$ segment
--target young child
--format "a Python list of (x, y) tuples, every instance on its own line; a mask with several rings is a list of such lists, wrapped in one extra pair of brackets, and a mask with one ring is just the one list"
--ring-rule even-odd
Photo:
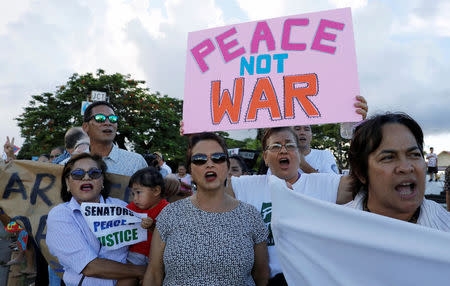
[[(164, 198), (165, 194), (165, 186), (163, 177), (155, 167), (148, 167), (139, 170), (131, 176), (128, 187), (130, 188), (133, 196), (133, 202), (128, 205), (127, 208), (138, 213), (147, 213), (148, 217), (142, 219), (141, 225), (144, 229), (148, 229), (148, 235), (147, 240), (130, 246), (127, 261), (130, 263), (137, 265), (147, 265), (149, 261), (149, 254), (153, 230), (154, 230), (156, 222), (156, 218), (163, 208), (169, 204)], [(135, 286), (139, 285), (139, 281), (136, 279), (122, 279), (117, 282), (116, 286)]]
[(136, 265), (147, 265), (152, 235), (156, 222), (156, 218), (163, 208), (168, 205), (168, 202), (163, 198), (165, 194), (164, 179), (158, 170), (153, 167), (148, 167), (137, 171), (129, 180), (129, 187), (133, 196), (133, 202), (126, 207), (138, 213), (147, 213), (148, 217), (142, 219), (141, 227), (148, 229), (148, 240), (132, 245), (129, 249), (128, 261)]

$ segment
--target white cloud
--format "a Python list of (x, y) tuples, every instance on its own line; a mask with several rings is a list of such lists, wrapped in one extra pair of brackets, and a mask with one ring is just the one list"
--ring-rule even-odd
[(329, 0), (329, 2), (333, 4), (337, 7), (342, 8), (347, 7), (351, 7), (352, 9), (356, 9), (364, 7), (368, 4), (368, 0)]
[(346, 7), (350, 7), (355, 10), (366, 6), (368, 2), (367, 0), (312, 0), (281, 0), (277, 1), (267, 0), (236, 0), (238, 3), (241, 9), (245, 11), (251, 20), (255, 20), (293, 15), (307, 13)]
[(8, 33), (8, 27), (9, 23), (15, 22), (21, 18), (25, 13), (29, 11), (32, 1), (27, 1), (9, 1), (2, 4), (2, 9), (0, 9), (0, 35)]
[(440, 37), (450, 37), (450, 2), (441, 0), (429, 1), (422, 0), (417, 3), (417, 6), (409, 12), (407, 22), (398, 27), (397, 33), (400, 34), (404, 33), (409, 34), (415, 34), (434, 35)]
[(436, 154), (438, 154), (443, 151), (450, 151), (450, 147), (448, 143), (449, 141), (450, 143), (450, 132), (448, 133), (444, 133), (433, 135), (431, 135), (425, 136), (424, 141), (424, 148), (427, 152), (431, 146), (432, 147), (434, 148)]
[(250, 20), (257, 20), (278, 17), (285, 14), (286, 10), (286, 1), (259, 0), (236, 0), (239, 6), (242, 10), (246, 12)]
[(131, 74), (134, 78), (146, 80), (151, 90), (179, 98), (183, 96), (187, 32), (240, 22), (312, 12), (348, 6), (352, 7), (361, 92), (368, 100), (371, 111), (400, 110), (408, 112), (420, 122), (428, 134), (448, 133), (450, 80), (450, 58), (448, 54), (448, 38), (450, 34), (450, 3), (444, 0), (430, 1), (424, 0), (378, 1), (356, 0), (281, 0), (277, 1), (259, 0), (239, 0), (223, 2), (211, 0), (168, 0), (159, 2), (135, 0), (98, 1), (80, 0), (67, 1), (51, 0), (41, 1), (26, 0), (4, 4), (0, 13), (0, 69), (0, 120), (7, 123), (0, 126), (0, 140), (7, 135), (18, 136), (18, 128), (12, 118), (19, 115), (32, 94), (55, 90), (55, 86), (63, 84), (72, 73), (94, 72), (98, 68), (103, 68), (109, 73), (117, 72)]
[(213, 27), (225, 25), (223, 18), (222, 10), (217, 7), (213, 1), (180, 1), (170, 0), (165, 3), (167, 18), (162, 19), (159, 32), (162, 36), (156, 37), (147, 31), (144, 24), (138, 18), (130, 22), (127, 28), (128, 38), (127, 40), (135, 44), (139, 51), (139, 57), (138, 61), (145, 72), (147, 82), (152, 91), (159, 91), (163, 94), (167, 94), (174, 97), (182, 98), (184, 86), (184, 75), (187, 39), (187, 32)]
[(367, 7), (354, 14), (355, 34), (359, 72), (360, 77), (361, 93), (368, 98), (372, 111), (382, 112), (387, 111), (403, 111), (409, 113), (421, 124), (425, 131), (434, 134), (448, 130), (450, 98), (448, 96), (450, 89), (449, 83), (446, 79), (450, 73), (449, 59), (445, 57), (445, 48), (440, 37), (435, 35), (426, 37), (416, 36), (400, 37), (397, 33), (400, 27), (408, 23), (399, 20), (407, 21), (408, 17), (399, 17), (390, 6), (380, 3), (370, 3)]

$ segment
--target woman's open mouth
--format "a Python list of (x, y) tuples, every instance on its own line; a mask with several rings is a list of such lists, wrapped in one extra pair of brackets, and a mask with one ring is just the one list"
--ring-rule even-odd
[(80, 186), (80, 190), (86, 192), (92, 191), (93, 189), (93, 185), (88, 183), (87, 184), (83, 184)]
[(213, 181), (217, 178), (217, 174), (216, 173), (212, 171), (208, 171), (205, 175), (205, 178), (207, 182), (209, 182)]
[(280, 168), (283, 170), (284, 170), (288, 169), (290, 164), (289, 164), (290, 162), (288, 158), (281, 158), (279, 161)]
[(417, 192), (416, 185), (416, 183), (412, 182), (404, 182), (406, 183), (402, 183), (395, 186), (395, 189), (398, 193), (402, 199), (409, 199), (415, 196)]

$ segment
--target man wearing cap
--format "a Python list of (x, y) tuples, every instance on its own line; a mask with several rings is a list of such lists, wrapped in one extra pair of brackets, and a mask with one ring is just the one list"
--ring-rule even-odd
[[(154, 152), (153, 155), (155, 155), (157, 158), (158, 163), (160, 167), (160, 171), (164, 178), (167, 174), (172, 174), (172, 170), (171, 170), (170, 166), (169, 166), (165, 163), (164, 158), (161, 152)], [(166, 171), (163, 171), (164, 170)]]
[(118, 118), (115, 114), (113, 106), (109, 103), (104, 101), (96, 101), (87, 107), (84, 114), (84, 121), (82, 127), (84, 131), (88, 134), (90, 141), (90, 153), (93, 154), (100, 155), (103, 159), (107, 166), (107, 172), (112, 173), (130, 176), (132, 175), (137, 171), (148, 166), (145, 159), (139, 154), (118, 148), (113, 142), (115, 137), (118, 126)]

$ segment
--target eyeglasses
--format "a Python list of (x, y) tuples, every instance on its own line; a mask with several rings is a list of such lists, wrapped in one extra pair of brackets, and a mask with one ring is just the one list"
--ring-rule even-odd
[(116, 115), (111, 115), (107, 116), (103, 114), (96, 114), (98, 115), (94, 115), (89, 118), (89, 122), (92, 119), (99, 123), (103, 123), (108, 119), (110, 123), (117, 123), (119, 117)]
[(272, 152), (280, 152), (283, 146), (285, 147), (287, 151), (293, 151), (297, 149), (298, 148), (296, 143), (291, 142), (291, 143), (282, 144), (276, 143), (269, 145), (266, 148), (266, 150), (268, 150)]
[(196, 165), (205, 165), (203, 164), (207, 163), (208, 157), (212, 160), (211, 161), (217, 164), (224, 163), (227, 159), (227, 155), (224, 153), (214, 153), (209, 156), (205, 154), (203, 154), (199, 153), (201, 154), (196, 154), (191, 157), (191, 162)]
[(70, 171), (70, 176), (71, 176), (73, 180), (83, 180), (83, 177), (84, 179), (86, 173), (87, 173), (90, 179), (99, 179), (102, 175), (103, 173), (101, 169), (93, 168), (92, 168), (87, 171), (86, 171), (82, 169), (76, 169), (71, 172)]

